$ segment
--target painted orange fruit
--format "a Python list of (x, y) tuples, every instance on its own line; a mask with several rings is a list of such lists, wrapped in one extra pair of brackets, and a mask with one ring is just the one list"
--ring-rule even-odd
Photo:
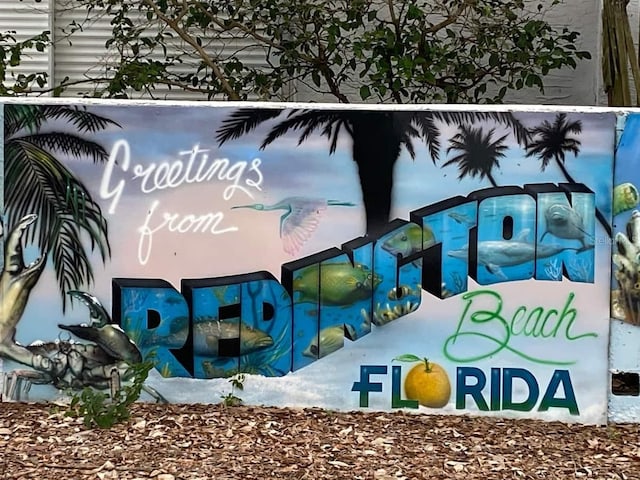
[(451, 394), (451, 386), (448, 375), (442, 366), (424, 359), (410, 370), (407, 375), (404, 382), (405, 395), (407, 399), (416, 400), (425, 407), (438, 408), (444, 407), (449, 402)]

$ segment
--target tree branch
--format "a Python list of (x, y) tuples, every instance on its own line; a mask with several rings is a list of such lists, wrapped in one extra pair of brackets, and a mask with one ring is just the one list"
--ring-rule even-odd
[(195, 49), (205, 64), (210, 67), (214, 75), (220, 83), (224, 91), (228, 96), (230, 100), (241, 100), (240, 95), (234, 90), (218, 65), (212, 60), (204, 49), (187, 33), (178, 25), (178, 22), (164, 15), (160, 9), (154, 4), (153, 0), (142, 0), (146, 5), (153, 9), (155, 14), (164, 22), (172, 28), (181, 38)]
[(467, 8), (473, 6), (476, 2), (476, 0), (466, 0), (461, 4), (459, 5), (455, 13), (449, 15), (446, 19), (439, 23), (425, 29), (423, 34), (428, 34), (437, 32), (442, 29), (456, 22), (459, 17), (464, 13)]

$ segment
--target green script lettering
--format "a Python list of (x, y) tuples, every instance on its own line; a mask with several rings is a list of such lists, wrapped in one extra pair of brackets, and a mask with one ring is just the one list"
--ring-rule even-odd
[[(572, 365), (577, 361), (564, 361), (535, 357), (513, 347), (510, 343), (513, 338), (519, 336), (538, 339), (561, 338), (570, 341), (598, 337), (597, 333), (591, 332), (579, 334), (573, 334), (578, 313), (573, 304), (576, 294), (570, 292), (562, 309), (546, 309), (540, 306), (533, 307), (519, 306), (510, 318), (503, 313), (503, 301), (500, 294), (491, 290), (478, 290), (464, 294), (461, 298), (465, 303), (463, 311), (454, 333), (448, 337), (443, 347), (445, 356), (450, 360), (456, 362), (472, 362), (491, 357), (501, 351), (506, 350), (535, 363), (551, 365)], [(455, 343), (462, 338), (474, 338), (474, 348), (480, 347), (481, 351), (470, 356), (462, 357), (451, 353)], [(481, 301), (484, 307), (477, 307)], [(483, 351), (483, 345), (487, 345)]]

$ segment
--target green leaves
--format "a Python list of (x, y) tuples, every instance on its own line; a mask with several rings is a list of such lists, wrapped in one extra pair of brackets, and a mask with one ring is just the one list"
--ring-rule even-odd
[(30, 92), (35, 87), (42, 88), (46, 85), (48, 76), (46, 71), (27, 74), (18, 74), (12, 71), (12, 68), (20, 65), (24, 56), (29, 54), (30, 51), (44, 52), (50, 41), (50, 32), (46, 31), (22, 41), (17, 40), (15, 31), (0, 32), (0, 96), (14, 96)]
[(367, 99), (371, 96), (371, 92), (369, 87), (366, 85), (362, 85), (364, 86), (361, 86), (359, 91), (360, 97), (362, 100), (366, 100)]
[[(88, 255), (96, 249), (103, 261), (111, 255), (107, 223), (102, 214), (100, 207), (86, 188), (64, 164), (57, 159), (56, 153), (91, 159), (95, 162), (107, 160), (107, 152), (98, 144), (74, 134), (63, 132), (39, 133), (39, 129), (46, 121), (56, 119), (65, 120), (79, 132), (93, 132), (115, 123), (103, 117), (91, 113), (84, 108), (30, 105), (5, 105), (5, 203), (9, 226), (14, 225), (28, 214), (38, 214), (37, 227), (30, 230), (28, 240), (36, 244), (44, 254), (51, 254), (64, 309), (67, 301), (66, 291), (84, 288), (93, 281), (92, 262)], [(88, 239), (90, 248), (84, 246)]]
[[(531, 88), (543, 91), (544, 77), (555, 70), (567, 67), (575, 68), (580, 60), (591, 58), (591, 53), (577, 50), (579, 32), (553, 26), (545, 20), (557, 1), (531, 5), (521, 0), (481, 0), (453, 2), (449, 0), (418, 0), (377, 2), (348, 0), (219, 0), (215, 2), (177, 2), (165, 0), (69, 0), (75, 8), (89, 11), (88, 23), (97, 14), (109, 16), (112, 27), (111, 38), (107, 43), (109, 62), (106, 74), (102, 70), (87, 93), (105, 97), (127, 97), (134, 91), (152, 93), (158, 85), (202, 94), (203, 99), (229, 99), (294, 100), (299, 88), (347, 102), (353, 99), (381, 102), (408, 103), (447, 102), (497, 103), (503, 101), (509, 90)], [(44, 50), (48, 43), (48, 35), (0, 48), (0, 94), (24, 93), (34, 86), (46, 86), (46, 72), (21, 76), (11, 89), (4, 84), (7, 68), (22, 62), (24, 49)], [(71, 33), (82, 30), (83, 25), (73, 22)], [(59, 95), (61, 86), (52, 86)]]
[(411, 354), (403, 354), (394, 358), (392, 361), (409, 362), (416, 362), (423, 361), (423, 358), (421, 358), (415, 355)]
[(82, 417), (84, 426), (88, 428), (110, 428), (116, 424), (128, 420), (130, 416), (130, 407), (140, 396), (145, 381), (154, 364), (151, 360), (137, 364), (130, 365), (124, 375), (125, 378), (132, 378), (131, 383), (116, 391), (112, 399), (108, 394), (86, 386), (79, 394), (73, 396), (65, 415), (74, 418)]

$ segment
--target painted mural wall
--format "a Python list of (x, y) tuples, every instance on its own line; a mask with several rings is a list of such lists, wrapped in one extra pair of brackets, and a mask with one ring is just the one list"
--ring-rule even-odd
[[(109, 389), (115, 373), (126, 382), (129, 364), (149, 360), (155, 363), (147, 384), (169, 402), (217, 402), (229, 388), (229, 376), (246, 373), (242, 397), (245, 403), (347, 409), (404, 410), (421, 413), (509, 416), (587, 423), (607, 422), (610, 386), (609, 343), (611, 324), (623, 323), (638, 329), (636, 179), (618, 175), (614, 186), (615, 113), (602, 111), (388, 110), (305, 105), (295, 109), (270, 106), (119, 104), (102, 102), (89, 104), (4, 104), (4, 264), (0, 281), (0, 351), (4, 372), (12, 375), (13, 398), (52, 399), (86, 387)], [(612, 237), (617, 247), (612, 275)]]
[(613, 421), (640, 421), (640, 330), (640, 210), (638, 205), (640, 198), (637, 187), (640, 183), (639, 157), (640, 147), (640, 115), (636, 113), (625, 113), (618, 116), (616, 159), (614, 172), (613, 223), (614, 230), (613, 247), (612, 310), (610, 364), (613, 375), (613, 392), (618, 387), (627, 386), (627, 389), (621, 388), (623, 395), (610, 395), (609, 416)]

